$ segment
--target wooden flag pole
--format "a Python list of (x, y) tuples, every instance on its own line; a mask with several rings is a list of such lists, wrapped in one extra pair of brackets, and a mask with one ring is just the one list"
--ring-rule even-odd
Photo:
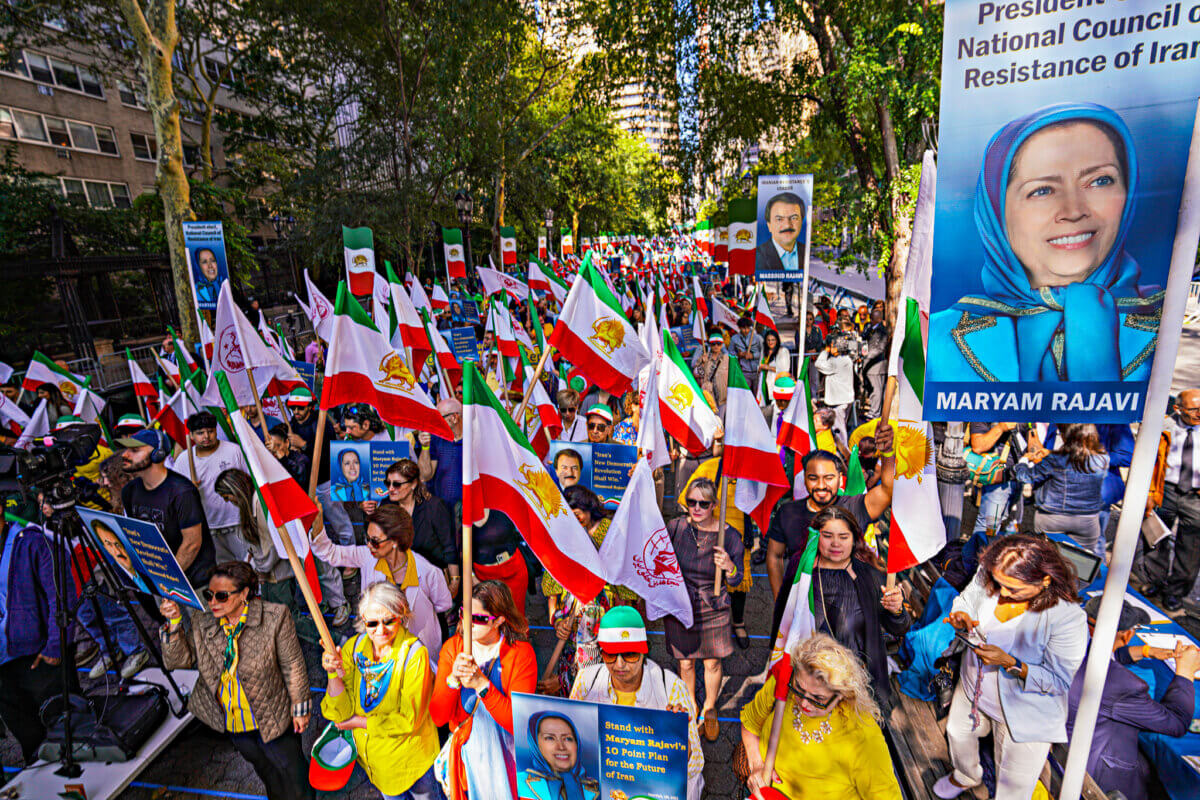
[[(298, 555), (288, 532), (284, 526), (276, 526), (277, 533), (284, 547), (289, 562), (306, 604), (316, 626), (324, 649), (332, 653), (338, 653), (337, 646), (330, 632), (309, 582), (303, 565)], [(322, 515), (319, 508), (314, 524), (314, 531), (322, 522)]]
[[(896, 396), (898, 385), (897, 378), (889, 375), (886, 385), (882, 404), (881, 415), (877, 423), (876, 432), (879, 425), (890, 425), (890, 418), (892, 414), (892, 405)], [(896, 573), (888, 572), (886, 580), (886, 589), (890, 590), (895, 588), (897, 584), (897, 578)], [(880, 454), (883, 459), (892, 461), (890, 467), (895, 472), (895, 437), (893, 437), (892, 454), (888, 455)]]
[(463, 598), (462, 603), (463, 615), (460, 627), (463, 643), (463, 653), (470, 656), (472, 652), (473, 632), (472, 612), (473, 572), (473, 524), (464, 520), (462, 527), (463, 566), (462, 575), (462, 584)]
[[(541, 679), (543, 682), (549, 680), (553, 677), (557, 664), (560, 659), (566, 644), (568, 640), (559, 638), (556, 645), (544, 670)], [(574, 607), (567, 619), (573, 623), (577, 620), (580, 610), (578, 602), (574, 602)]]
[(143, 420), (147, 421), (148, 419), (145, 406), (143, 397), (135, 392), (135, 396), (138, 403), (139, 412)]
[[(762, 776), (764, 783), (769, 787), (772, 783), (772, 776), (774, 772), (774, 766), (776, 762), (784, 719), (787, 694), (785, 693), (783, 699), (776, 699), (774, 705), (771, 729), (769, 734), (767, 751), (765, 755)], [(789, 654), (784, 654), (784, 658), (790, 658)]]
[(191, 479), (194, 485), (199, 486), (194, 453), (194, 446), (192, 436), (189, 430), (186, 435), (186, 443), (190, 470), (191, 472)]
[(548, 341), (545, 350), (538, 362), (532, 380), (526, 386), (523, 399), (516, 415), (514, 415), (514, 420), (519, 420), (523, 419), (525, 411), (532, 394), (532, 388), (539, 380), (546, 364), (554, 348)]
[(310, 498), (316, 499), (319, 472), (319, 461), (322, 457), (327, 419), (327, 412), (325, 408), (320, 408), (318, 416), (314, 443), (313, 460), (311, 468), (308, 490)]
[[(724, 535), (726, 524), (728, 479), (723, 470), (724, 463), (724, 453), (722, 453), (721, 462), (721, 475), (718, 486), (719, 496), (719, 523), (716, 542), (716, 547), (721, 547), (724, 540)], [(721, 593), (721, 585), (723, 581), (723, 569), (718, 565), (715, 569), (713, 596), (718, 598)]]
[(268, 435), (267, 425), (261, 402), (260, 394), (253, 375), (252, 368), (247, 367), (246, 370), (250, 385), (254, 398), (255, 406), (257, 410), (261, 429), (262, 429), (264, 443)]

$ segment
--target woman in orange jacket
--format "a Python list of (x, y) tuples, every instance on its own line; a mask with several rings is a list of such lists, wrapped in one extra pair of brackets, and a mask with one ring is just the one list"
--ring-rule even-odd
[[(517, 607), (507, 586), (498, 580), (486, 580), (473, 586), (472, 618), (460, 624), (460, 634), (447, 639), (440, 652), (437, 674), (429, 711), (436, 725), (449, 725), (453, 732), (434, 764), (435, 774), (450, 800), (509, 800), (515, 797), (515, 769), (511, 694), (515, 692), (535, 693), (537, 680), (537, 661), (532, 647), (528, 641), (528, 623)], [(472, 653), (464, 654), (462, 632), (469, 625), (472, 632)]]

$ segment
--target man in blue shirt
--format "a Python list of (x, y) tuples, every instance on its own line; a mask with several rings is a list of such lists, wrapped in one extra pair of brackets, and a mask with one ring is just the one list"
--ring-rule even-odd
[(437, 402), (437, 409), (454, 434), (454, 441), (447, 441), (424, 432), (417, 433), (417, 443), (420, 449), (417, 458), (421, 479), (426, 482), (431, 493), (443, 500), (455, 513), (456, 520), (461, 518), (462, 484), (462, 404), (456, 400), (447, 398)]

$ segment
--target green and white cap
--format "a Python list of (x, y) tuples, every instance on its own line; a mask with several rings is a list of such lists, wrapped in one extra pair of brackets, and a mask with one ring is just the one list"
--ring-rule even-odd
[(286, 405), (294, 407), (296, 406), (303, 407), (309, 405), (313, 399), (312, 393), (307, 388), (301, 387), (296, 387), (289, 395), (286, 400)]
[(83, 424), (84, 420), (77, 416), (73, 415), (61, 415), (54, 426), (54, 431), (60, 431), (68, 427), (75, 425)]
[(648, 653), (648, 645), (645, 624), (640, 614), (635, 608), (627, 606), (618, 606), (612, 608), (603, 615), (600, 621), (597, 641), (601, 651), (609, 654), (632, 653)]
[(139, 430), (146, 427), (146, 423), (139, 415), (130, 413), (122, 415), (114, 426), (118, 430)]
[(599, 403), (591, 406), (586, 412), (586, 416), (590, 416), (594, 415), (599, 416), (611, 424), (613, 421), (613, 414), (611, 408), (605, 404)]
[(340, 731), (330, 722), (312, 747), (309, 771), (309, 781), (311, 786), (322, 791), (338, 791), (345, 787), (354, 768), (357, 757), (357, 751), (351, 731)]

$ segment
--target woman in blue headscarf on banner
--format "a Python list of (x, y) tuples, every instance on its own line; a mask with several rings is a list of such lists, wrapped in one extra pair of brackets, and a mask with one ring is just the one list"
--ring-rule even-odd
[(1077, 103), (1048, 106), (1005, 125), (989, 142), (978, 179), (974, 215), (984, 250), (983, 295), (967, 295), (949, 308), (932, 315), (929, 330), (929, 374), (932, 381), (1044, 382), (1069, 381), (1099, 382), (1148, 379), (1161, 314), (1162, 290), (1139, 285), (1140, 267), (1125, 247), (1132, 226), (1138, 190), (1138, 166), (1131, 133), (1118, 114), (1099, 104)]
[(338, 458), (339, 467), (338, 474), (333, 475), (333, 482), (331, 488), (331, 497), (333, 501), (342, 501), (359, 502), (373, 499), (370, 492), (369, 479), (363, 472), (360, 454), (356, 450), (346, 449), (341, 452)]
[(539, 711), (530, 716), (528, 724), (528, 746), (531, 756), (531, 763), (528, 769), (521, 771), (518, 776), (518, 797), (522, 800), (598, 800), (599, 786), (597, 779), (587, 777), (580, 759), (580, 740), (574, 723), (562, 713), (551, 711)]

